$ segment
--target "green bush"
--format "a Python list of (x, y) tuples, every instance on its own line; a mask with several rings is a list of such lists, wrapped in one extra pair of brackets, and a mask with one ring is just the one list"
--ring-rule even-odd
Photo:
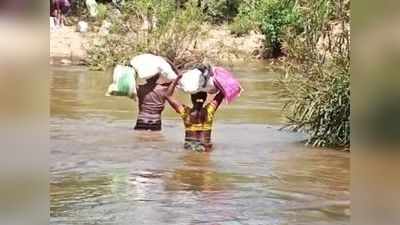
[(201, 6), (202, 10), (207, 14), (208, 20), (212, 22), (213, 23), (222, 23), (226, 21), (230, 21), (237, 15), (239, 6), (241, 2), (241, 0), (207, 0), (209, 1), (205, 1), (201, 2)]
[(350, 143), (350, 91), (349, 80), (350, 76), (348, 71), (341, 71), (336, 68), (321, 67), (316, 71), (305, 74), (303, 73), (293, 74), (283, 79), (286, 92), (285, 95), (289, 97), (285, 107), (286, 114), (289, 120), (288, 127), (294, 130), (304, 130), (310, 135), (307, 144), (320, 147), (348, 147)]
[(349, 26), (350, 12), (349, 5), (345, 4), (345, 0), (316, 0), (302, 3), (300, 12), (304, 22), (304, 31), (299, 34), (295, 32), (286, 32), (285, 39), (287, 44), (288, 56), (285, 61), (286, 73), (280, 83), (284, 90), (283, 94), (289, 98), (284, 109), (289, 120), (288, 126), (295, 130), (303, 130), (309, 134), (308, 144), (321, 147), (341, 147), (348, 148), (350, 144), (350, 30)]
[[(191, 2), (187, 3), (185, 9), (176, 10), (174, 0), (163, 0), (159, 1), (151, 0), (127, 1), (122, 11), (122, 16), (117, 18), (112, 19), (112, 28), (109, 35), (101, 37), (93, 43), (89, 49), (88, 56), (89, 56), (88, 63), (92, 70), (104, 70), (117, 64), (126, 64), (135, 55), (143, 53), (151, 53), (161, 55), (168, 58), (179, 66), (184, 66), (193, 61), (202, 61), (204, 56), (201, 52), (194, 49), (194, 43), (202, 34), (201, 25), (204, 19), (202, 12)], [(150, 27), (143, 27), (144, 20), (150, 20)]]
[(230, 33), (238, 36), (242, 36), (249, 33), (250, 31), (254, 30), (254, 23), (250, 18), (246, 17), (242, 18), (236, 17), (233, 23), (229, 24), (229, 30), (232, 32)]
[(264, 34), (265, 38), (265, 46), (271, 50), (271, 57), (275, 58), (280, 56), (282, 53), (281, 49), (283, 40), (282, 38), (288, 28), (289, 29), (296, 28), (296, 31), (301, 23), (299, 13), (298, 13), (295, 0), (261, 0), (258, 6), (259, 10), (257, 14), (258, 20), (260, 24), (260, 31)]
[(150, 39), (152, 41), (148, 47), (151, 51), (169, 58), (173, 61), (175, 61), (178, 65), (183, 63), (182, 61), (189, 60), (185, 58), (190, 51), (193, 50), (192, 48), (196, 40), (200, 38), (202, 34), (201, 27), (202, 23), (204, 20), (204, 16), (199, 8), (189, 2), (184, 10), (178, 10), (175, 15), (168, 23), (160, 27), (154, 32), (154, 36)]
[(168, 21), (172, 19), (175, 15), (176, 11), (176, 1), (172, 0), (130, 0), (125, 2), (124, 6), (122, 8), (122, 14), (126, 20), (130, 18), (135, 19), (143, 20), (147, 18), (148, 19), (153, 19), (154, 16), (159, 26), (163, 26), (168, 23)]
[(239, 35), (247, 34), (250, 30), (260, 30), (265, 37), (265, 48), (270, 50), (270, 56), (275, 58), (281, 55), (282, 53), (281, 49), (283, 40), (282, 38), (287, 29), (301, 30), (301, 19), (298, 12), (297, 5), (297, 1), (293, 0), (242, 0), (238, 10), (238, 14), (234, 19), (232, 24), (229, 25), (232, 33)]
[(256, 30), (259, 25), (258, 21), (257, 20), (257, 11), (256, 4), (259, 0), (242, 0), (240, 5), (238, 9), (238, 13), (236, 17), (234, 18), (232, 23), (229, 26), (231, 33), (235, 34), (239, 36), (246, 34), (247, 34), (252, 30)]
[(97, 16), (98, 19), (103, 20), (107, 18), (108, 14), (108, 9), (106, 5), (105, 4), (99, 3), (97, 6), (98, 13)]

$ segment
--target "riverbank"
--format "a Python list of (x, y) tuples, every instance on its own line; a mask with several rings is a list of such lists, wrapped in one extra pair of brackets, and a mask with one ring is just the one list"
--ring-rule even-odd
[[(256, 61), (260, 58), (259, 54), (263, 43), (263, 35), (252, 31), (250, 34), (244, 36), (238, 37), (231, 35), (229, 29), (224, 25), (218, 26), (204, 25), (203, 28), (206, 34), (202, 40), (198, 40), (197, 45), (198, 49), (206, 52), (206, 59), (209, 61), (215, 61), (229, 63), (235, 63)], [(91, 31), (87, 33), (83, 33), (77, 32), (75, 26), (66, 26), (62, 28), (56, 29), (50, 31), (50, 65), (86, 65), (87, 54), (87, 50), (90, 44), (99, 34), (96, 32)]]
[(50, 64), (75, 64), (83, 64), (87, 54), (86, 50), (88, 46), (88, 42), (89, 38), (87, 34), (80, 33), (76, 31), (74, 26), (66, 26), (64, 27), (55, 29), (50, 31)]

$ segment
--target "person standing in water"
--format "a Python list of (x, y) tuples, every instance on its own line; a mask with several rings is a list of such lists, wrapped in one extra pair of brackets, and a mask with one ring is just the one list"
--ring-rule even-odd
[(135, 130), (139, 130), (160, 131), (162, 126), (161, 123), (161, 114), (165, 107), (165, 97), (168, 89), (169, 83), (159, 83), (160, 75), (157, 75), (147, 80), (145, 85), (139, 85), (137, 90), (138, 104), (138, 114), (136, 124), (134, 128)]
[(183, 120), (185, 128), (185, 141), (184, 148), (190, 150), (202, 152), (206, 152), (211, 151), (212, 147), (211, 139), (212, 125), (214, 118), (215, 113), (222, 102), (224, 98), (224, 94), (220, 91), (209, 104), (205, 104), (208, 96), (208, 92), (200, 92), (193, 94), (191, 94), (192, 108), (184, 105), (174, 98), (173, 99), (173, 94), (176, 87), (179, 81), (182, 77), (180, 74), (175, 81), (171, 83), (166, 94), (166, 99), (174, 110), (180, 115)]
[[(138, 114), (136, 124), (134, 129), (137, 130), (160, 131), (162, 128), (161, 115), (165, 107), (166, 95), (170, 85), (172, 81), (165, 80), (159, 73), (157, 75), (146, 80), (146, 83), (138, 86), (137, 92), (138, 102)], [(178, 71), (172, 63), (168, 60), (166, 60), (170, 65), (173, 71), (178, 75)]]

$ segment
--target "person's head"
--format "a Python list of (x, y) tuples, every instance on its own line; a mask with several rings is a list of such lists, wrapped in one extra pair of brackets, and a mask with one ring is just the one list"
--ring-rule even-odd
[(207, 93), (205, 92), (199, 92), (191, 95), (191, 99), (193, 106), (194, 109), (198, 110), (202, 109), (203, 106), (207, 99)]
[(146, 79), (146, 83), (149, 84), (156, 84), (157, 81), (160, 77), (160, 75), (158, 74), (148, 79)]

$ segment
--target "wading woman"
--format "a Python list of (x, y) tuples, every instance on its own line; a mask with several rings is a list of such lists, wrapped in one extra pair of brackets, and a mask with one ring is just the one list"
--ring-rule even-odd
[[(178, 71), (175, 67), (173, 63), (167, 59), (163, 58), (159, 56), (149, 55), (143, 55), (137, 57), (146, 57), (146, 63), (143, 62), (143, 66), (147, 65), (148, 66), (160, 68), (161, 72), (150, 78), (146, 79), (146, 83), (138, 86), (137, 90), (138, 104), (138, 114), (136, 124), (134, 129), (137, 130), (160, 131), (162, 128), (161, 119), (161, 115), (165, 107), (166, 98), (169, 87), (172, 82), (164, 77), (162, 74), (169, 74), (168, 77), (177, 77)], [(149, 59), (154, 61), (150, 64), (148, 64)], [(139, 70), (138, 69), (134, 67), (135, 70)]]
[[(134, 57), (131, 61), (129, 66), (124, 66), (118, 65), (114, 70), (113, 79), (113, 83), (109, 85), (106, 96), (127, 96), (138, 101), (138, 113), (135, 127), (134, 130), (159, 131), (162, 129), (161, 119), (161, 115), (165, 107), (167, 92), (172, 81), (176, 79), (178, 71), (170, 61), (162, 57), (150, 54), (143, 54)], [(144, 84), (136, 85), (139, 77), (141, 81), (145, 80)]]
[(182, 76), (178, 76), (178, 77), (175, 81), (171, 83), (166, 94), (166, 98), (169, 103), (174, 110), (180, 115), (183, 120), (185, 128), (185, 143), (184, 145), (185, 149), (202, 152), (212, 151), (211, 135), (212, 129), (212, 124), (214, 119), (214, 115), (216, 111), (224, 99), (224, 95), (221, 91), (217, 94), (211, 102), (207, 104), (205, 104), (208, 94), (205, 92), (199, 92), (191, 95), (192, 107), (185, 106), (173, 97), (174, 91), (178, 83)]
[(168, 83), (160, 82), (160, 74), (146, 80), (146, 84), (139, 85), (137, 90), (138, 104), (138, 112), (136, 124), (134, 128), (136, 130), (161, 131), (162, 127), (161, 120), (161, 115), (165, 107), (166, 95), (169, 85)]

